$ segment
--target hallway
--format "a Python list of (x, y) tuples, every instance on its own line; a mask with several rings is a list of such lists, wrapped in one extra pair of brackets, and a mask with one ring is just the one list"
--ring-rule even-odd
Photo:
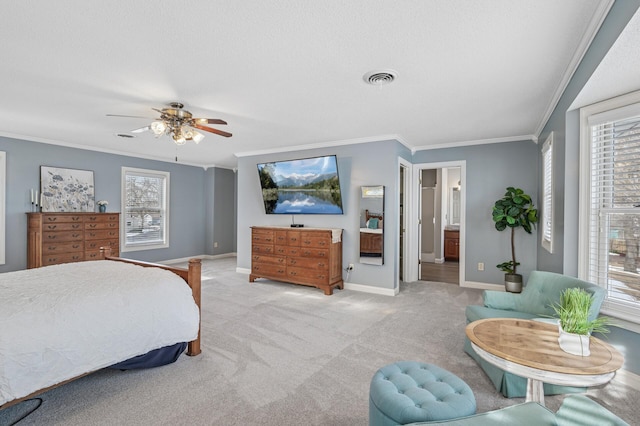
[(431, 281), (449, 283), (459, 285), (459, 263), (452, 261), (446, 261), (442, 264), (425, 262), (421, 263), (421, 269), (422, 271), (420, 279), (422, 281)]

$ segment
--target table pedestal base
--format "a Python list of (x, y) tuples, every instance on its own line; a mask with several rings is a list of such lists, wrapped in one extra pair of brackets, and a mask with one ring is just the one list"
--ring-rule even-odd
[(527, 381), (526, 397), (525, 400), (527, 402), (532, 402), (530, 401), (536, 402), (545, 407), (544, 398), (544, 389), (543, 382), (539, 380), (528, 378)]

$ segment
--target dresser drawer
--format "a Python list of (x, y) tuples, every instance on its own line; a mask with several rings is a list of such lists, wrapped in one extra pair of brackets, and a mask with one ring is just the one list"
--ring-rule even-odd
[(84, 233), (81, 231), (72, 231), (70, 232), (43, 232), (43, 244), (47, 244), (51, 242), (81, 241), (84, 237)]
[(253, 244), (252, 247), (252, 253), (257, 254), (274, 254), (274, 246), (272, 245), (258, 244)]
[(110, 222), (105, 221), (101, 222), (85, 222), (84, 225), (84, 229), (89, 230), (93, 230), (93, 229), (97, 230), (104, 229), (118, 229), (119, 227), (119, 223), (117, 222)]
[(79, 262), (84, 260), (84, 252), (76, 252), (74, 253), (68, 253), (52, 254), (44, 255), (42, 260), (43, 266), (58, 264), (63, 263)]
[(278, 245), (286, 245), (288, 241), (287, 232), (288, 231), (275, 231), (275, 243)]
[[(102, 257), (99, 247), (98, 249), (86, 250), (84, 253), (85, 260), (100, 260)], [(116, 247), (111, 246), (111, 249), (110, 256), (117, 257), (119, 256), (119, 249)], [(106, 245), (102, 245), (101, 247), (106, 247)]]
[(301, 246), (303, 247), (324, 248), (328, 248), (331, 244), (331, 238), (326, 235), (319, 235), (316, 233), (303, 233), (302, 237)]
[(43, 217), (43, 222), (46, 223), (74, 222), (81, 223), (83, 218), (82, 215), (68, 214), (62, 214), (58, 215), (54, 214), (44, 214)]
[(44, 254), (54, 254), (74, 252), (84, 251), (84, 241), (73, 241), (75, 242), (70, 242), (56, 243), (52, 242), (43, 244), (42, 250)]
[(326, 249), (307, 247), (302, 247), (299, 252), (299, 256), (300, 255), (304, 257), (323, 258), (328, 258), (329, 256), (329, 251), (330, 250)]
[(52, 223), (47, 223), (45, 222), (42, 227), (43, 231), (67, 231), (78, 230), (78, 231), (83, 229), (83, 224), (81, 223), (68, 222)]
[(263, 263), (256, 264), (252, 264), (252, 273), (257, 275), (264, 276), (274, 277), (274, 278), (278, 277), (282, 277), (282, 278), (286, 277), (286, 266), (282, 265)]
[(85, 223), (106, 223), (113, 222), (118, 223), (119, 221), (119, 215), (117, 214), (96, 214), (94, 215), (87, 215), (84, 217), (85, 221)]
[(320, 270), (313, 270), (305, 268), (297, 267), (287, 267), (287, 276), (290, 280), (305, 284), (311, 284), (315, 285), (324, 284), (328, 283), (329, 276), (328, 271)]
[(315, 258), (289, 258), (286, 266), (291, 266), (311, 269), (312, 270), (324, 270), (328, 269), (329, 265), (327, 260)]
[(252, 257), (252, 261), (256, 264), (268, 264), (285, 265), (286, 263), (286, 258), (284, 257), (270, 256), (260, 255), (254, 254)]
[(85, 240), (112, 239), (118, 238), (120, 232), (116, 229), (112, 230), (85, 230)]
[(274, 253), (281, 256), (285, 256), (288, 255), (290, 249), (292, 248), (287, 247), (289, 246), (276, 244), (274, 247)]
[(271, 230), (252, 230), (252, 242), (259, 244), (273, 244), (275, 236), (275, 232)]
[(289, 246), (296, 247), (300, 246), (301, 240), (301, 232), (297, 231), (287, 231), (287, 245)]
[(85, 242), (85, 250), (98, 250), (102, 247), (107, 247), (107, 246), (111, 247), (113, 256), (113, 250), (119, 249), (119, 240), (115, 239), (108, 239), (106, 240), (90, 240)]

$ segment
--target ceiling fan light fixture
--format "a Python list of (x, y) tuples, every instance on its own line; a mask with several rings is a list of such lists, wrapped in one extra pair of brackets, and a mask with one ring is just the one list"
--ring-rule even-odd
[(194, 130), (193, 129), (192, 140), (197, 144), (204, 139), (204, 135), (201, 133)]
[(194, 130), (190, 127), (186, 126), (184, 126), (181, 128), (181, 132), (183, 136), (186, 140), (190, 140), (193, 139)]
[(165, 122), (161, 121), (155, 121), (151, 123), (150, 128), (152, 132), (154, 135), (159, 136), (165, 133), (167, 126)]
[(186, 139), (185, 138), (182, 134), (179, 129), (175, 131), (174, 132), (172, 136), (173, 139), (177, 145), (183, 145), (186, 143)]

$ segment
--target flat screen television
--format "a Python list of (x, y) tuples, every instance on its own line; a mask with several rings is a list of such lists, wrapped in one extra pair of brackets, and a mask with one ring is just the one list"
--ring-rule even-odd
[(340, 185), (336, 159), (335, 155), (257, 164), (265, 210), (266, 214), (343, 214)]

